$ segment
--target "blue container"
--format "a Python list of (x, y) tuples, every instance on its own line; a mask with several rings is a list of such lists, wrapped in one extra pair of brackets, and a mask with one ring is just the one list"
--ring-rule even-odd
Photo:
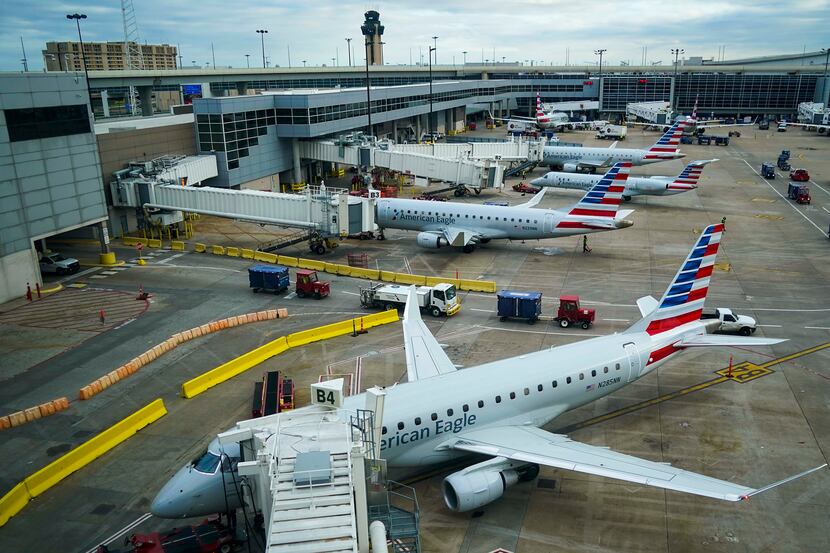
[(533, 324), (539, 317), (541, 313), (542, 292), (527, 292), (504, 290), (497, 293), (497, 303), (498, 315), (503, 321), (509, 318), (518, 318), (527, 319), (530, 324)]
[(261, 290), (267, 290), (279, 293), (285, 290), (289, 287), (289, 272), (287, 267), (276, 265), (268, 265), (260, 264), (248, 268), (249, 280), (249, 284), (255, 293)]

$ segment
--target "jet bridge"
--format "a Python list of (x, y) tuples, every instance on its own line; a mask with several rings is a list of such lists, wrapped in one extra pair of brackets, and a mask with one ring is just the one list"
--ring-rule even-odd
[(505, 166), (512, 161), (542, 160), (545, 142), (531, 142), (525, 141), (486, 143), (421, 144), (399, 145), (386, 141), (375, 143), (355, 141), (341, 138), (337, 141), (306, 141), (300, 143), (300, 155), (304, 158), (358, 166), (369, 166), (380, 167), (419, 177), (467, 186), (477, 190), (485, 188), (501, 188)]

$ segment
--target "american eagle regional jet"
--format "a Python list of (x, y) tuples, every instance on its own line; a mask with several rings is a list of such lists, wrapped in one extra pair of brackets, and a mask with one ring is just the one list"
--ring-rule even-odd
[[(387, 387), (381, 434), (381, 454), (390, 469), (410, 470), (445, 463), (473, 453), (490, 458), (447, 476), (443, 482), (443, 497), (448, 508), (459, 513), (476, 509), (499, 498), (510, 484), (535, 478), (541, 465), (728, 501), (743, 500), (823, 468), (826, 464), (756, 489), (577, 441), (541, 429), (562, 414), (616, 392), (689, 349), (712, 346), (746, 347), (776, 344), (784, 340), (755, 337), (709, 335), (700, 319), (724, 225), (714, 224), (704, 229), (659, 301), (648, 295), (636, 301), (643, 318), (621, 333), (588, 339), (458, 370), (421, 319), (413, 286), (410, 291), (402, 322), (408, 382)], [(153, 514), (170, 518), (205, 515), (239, 507), (239, 496), (223, 494), (225, 480), (237, 477), (221, 472), (237, 463), (240, 449), (221, 450), (215, 439), (204, 456), (184, 467), (164, 486), (150, 506)], [(337, 416), (348, 424), (349, 415), (366, 406), (365, 393), (346, 398)]]

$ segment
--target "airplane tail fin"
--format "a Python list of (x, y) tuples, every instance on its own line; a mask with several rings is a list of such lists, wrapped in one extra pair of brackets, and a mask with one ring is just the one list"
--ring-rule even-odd
[(536, 100), (536, 116), (537, 118), (544, 117), (545, 114), (542, 108), (540, 93), (540, 91), (537, 91)]
[(583, 197), (580, 201), (569, 209), (566, 217), (556, 227), (561, 229), (570, 228), (592, 229), (596, 230), (618, 228), (616, 219), (627, 179), (632, 165), (631, 162), (621, 162), (615, 164)]
[(682, 325), (700, 319), (704, 302), (709, 288), (709, 283), (724, 228), (724, 224), (715, 224), (707, 227), (700, 235), (659, 302), (638, 302), (642, 312), (647, 308), (654, 308), (649, 314), (643, 313), (644, 317), (625, 331), (626, 333), (643, 332), (653, 335), (664, 333)]
[(679, 149), (680, 140), (687, 123), (686, 121), (678, 121), (673, 124), (661, 137), (656, 143), (649, 148), (646, 158), (658, 158), (662, 154), (670, 154), (677, 153)]
[(690, 162), (673, 181), (667, 184), (667, 189), (672, 190), (691, 190), (697, 188), (700, 177), (705, 166), (710, 163), (720, 161), (717, 159), (701, 160)]
[(691, 116), (691, 120), (694, 122), (698, 121), (697, 120), (698, 97), (698, 95), (697, 94), (695, 100), (695, 101), (693, 109)]

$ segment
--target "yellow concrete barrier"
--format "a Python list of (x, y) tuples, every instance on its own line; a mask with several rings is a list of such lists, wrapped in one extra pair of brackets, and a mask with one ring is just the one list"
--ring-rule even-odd
[(379, 279), (383, 281), (390, 282), (395, 282), (395, 278), (396, 274), (395, 272), (387, 271), (380, 271)]
[(351, 333), (354, 328), (360, 328), (367, 329), (377, 326), (399, 321), (397, 309), (338, 322), (281, 337), (217, 367), (186, 382), (182, 386), (182, 396), (189, 399), (263, 362), (268, 359), (294, 347), (333, 337)]
[(297, 267), (299, 262), (298, 258), (294, 257), (279, 255), (277, 262), (281, 265), (293, 267)]
[(426, 277), (422, 275), (417, 275), (401, 273), (395, 273), (395, 283), (411, 285), (412, 284), (422, 286), (426, 284)]
[(324, 271), (331, 274), (338, 274), (339, 265), (334, 263), (325, 262), (324, 265)]
[(115, 252), (110, 252), (104, 253), (99, 254), (99, 264), (104, 265), (116, 265), (117, 261)]
[(202, 253), (206, 252), (206, 244), (196, 243), (194, 249), (194, 251), (198, 253)]
[(0, 499), (0, 527), (6, 524), (10, 518), (22, 510), (27, 504), (31, 498), (24, 482), (20, 482)]
[(147, 242), (147, 246), (151, 248), (161, 248), (162, 246), (162, 240), (158, 239), (149, 239), (145, 242)]
[(258, 261), (270, 263), (277, 263), (277, 255), (271, 253), (256, 251), (254, 255), (254, 259)]
[(185, 247), (185, 243), (182, 241), (171, 241), (171, 249), (177, 251), (184, 251)]
[(341, 264), (337, 264), (336, 267), (336, 271), (338, 275), (347, 276), (351, 276), (352, 272), (352, 267), (348, 265)]
[(182, 384), (182, 397), (191, 398), (263, 362), (268, 359), (285, 351), (289, 348), (285, 337), (281, 337), (275, 340), (242, 355)]
[(374, 280), (379, 280), (380, 276), (380, 271), (376, 269), (367, 269), (355, 267), (351, 267), (350, 276), (357, 278), (362, 278)]
[(303, 258), (299, 258), (297, 267), (301, 268), (310, 269), (321, 271), (325, 271), (325, 262)]
[(122, 240), (123, 244), (129, 246), (135, 246), (140, 243), (144, 244), (145, 240), (141, 238), (127, 236), (123, 236), (121, 240)]
[(455, 283), (454, 279), (447, 279), (439, 277), (426, 277), (426, 286), (434, 286), (441, 283)]
[(242, 248), (241, 251), (241, 257), (247, 259), (254, 259), (254, 250)]
[(102, 432), (23, 480), (0, 499), (0, 526), (4, 525), (10, 518), (22, 510), (29, 500), (39, 496), (74, 472), (82, 468), (167, 413), (162, 399), (158, 399)]
[(224, 247), (216, 245), (212, 245), (214, 246), (211, 246), (211, 253), (215, 254), (216, 255), (224, 255), (225, 251)]
[[(496, 284), (494, 281), (474, 280), (469, 280), (461, 279), (457, 281), (457, 288), (461, 290), (495, 293), (496, 289)], [(447, 282), (453, 282), (452, 280)]]
[(228, 256), (235, 257), (239, 257), (240, 253), (238, 247), (227, 247), (226, 250), (226, 255)]

